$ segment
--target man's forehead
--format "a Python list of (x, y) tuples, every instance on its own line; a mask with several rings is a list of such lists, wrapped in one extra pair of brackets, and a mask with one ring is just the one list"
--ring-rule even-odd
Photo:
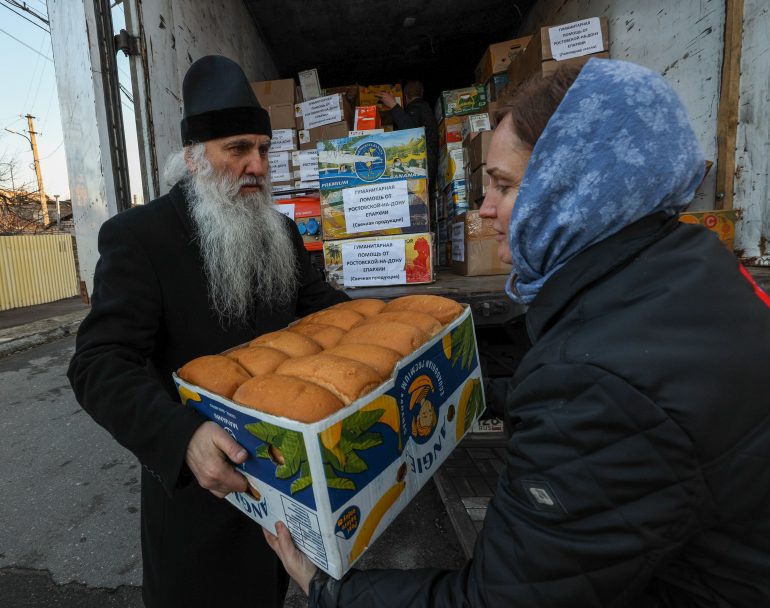
[(218, 140), (222, 145), (227, 145), (240, 142), (247, 142), (256, 145), (260, 145), (269, 144), (271, 140), (267, 135), (261, 134), (240, 134), (222, 138)]

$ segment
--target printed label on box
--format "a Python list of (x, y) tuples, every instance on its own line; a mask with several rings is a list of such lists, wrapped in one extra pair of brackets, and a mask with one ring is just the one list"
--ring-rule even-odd
[(402, 180), (355, 187), (343, 190), (343, 202), (347, 233), (357, 233), (380, 229), (410, 227), (409, 196), (407, 182)]
[(300, 181), (319, 181), (318, 160), (318, 152), (315, 150), (307, 150), (295, 153), (294, 158), (294, 164), (299, 166)]
[(597, 16), (588, 19), (549, 28), (550, 47), (554, 59), (558, 61), (603, 51), (603, 44), (600, 20)]
[(405, 242), (401, 239), (396, 240), (380, 240), (376, 242), (364, 242), (358, 243), (354, 241), (342, 243), (342, 252), (344, 283), (346, 287), (373, 285), (381, 285), (402, 284), (406, 282), (406, 275), (405, 271), (406, 259)]
[(289, 218), (294, 222), (295, 216), (295, 205), (290, 203), (284, 203), (286, 204), (273, 205), (274, 209), (283, 215), (287, 216)]
[(270, 152), (268, 155), (269, 160), (271, 181), (276, 182), (289, 181), (292, 179), (291, 170), (289, 164), (289, 152)]
[(457, 222), (452, 225), (452, 260), (462, 262), (464, 261), (464, 254), (465, 248), (464, 244), (465, 226), (464, 222)]
[(294, 135), (295, 131), (294, 129), (274, 129), (272, 133), (270, 152), (290, 151), (296, 149), (295, 137)]
[(304, 102), (300, 104), (305, 129), (309, 129), (333, 123), (340, 122), (343, 118), (339, 95), (335, 94), (330, 96), (321, 97)]

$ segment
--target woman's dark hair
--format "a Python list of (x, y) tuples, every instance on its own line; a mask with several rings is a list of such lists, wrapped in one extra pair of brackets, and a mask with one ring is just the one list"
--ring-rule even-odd
[(514, 131), (524, 143), (533, 148), (570, 87), (578, 77), (582, 66), (565, 65), (558, 68), (552, 73), (546, 76), (539, 74), (532, 77), (519, 86), (508, 99), (503, 102), (495, 114), (496, 124), (500, 124), (505, 117), (510, 114), (512, 118)]

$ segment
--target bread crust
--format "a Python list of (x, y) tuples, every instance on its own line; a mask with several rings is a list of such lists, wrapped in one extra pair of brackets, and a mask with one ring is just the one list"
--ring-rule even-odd
[(227, 398), (231, 398), (237, 388), (251, 378), (250, 374), (240, 365), (235, 361), (222, 355), (206, 355), (191, 360), (178, 370), (177, 375), (184, 380), (204, 389)]
[(427, 334), (414, 326), (399, 322), (390, 321), (366, 324), (353, 328), (341, 339), (339, 344), (372, 344), (386, 347), (396, 351), (403, 357), (410, 354), (429, 339)]
[(410, 295), (395, 299), (390, 302), (383, 308), (383, 312), (411, 310), (425, 313), (434, 317), (445, 326), (459, 316), (463, 311), (463, 306), (455, 301), (441, 296), (431, 295)]
[(313, 383), (299, 378), (274, 374), (253, 378), (241, 385), (232, 397), (233, 401), (245, 407), (277, 416), (288, 418), (301, 422), (310, 423), (320, 420), (339, 410), (344, 404), (327, 390)]
[(261, 335), (250, 342), (249, 346), (265, 346), (273, 348), (282, 352), (291, 357), (298, 357), (316, 354), (322, 350), (321, 346), (309, 337), (285, 330), (281, 330)]
[(301, 378), (318, 385), (332, 393), (346, 405), (366, 394), (381, 384), (384, 378), (371, 367), (363, 363), (329, 354), (323, 353), (306, 357), (289, 359), (280, 365), (276, 370), (277, 374)]

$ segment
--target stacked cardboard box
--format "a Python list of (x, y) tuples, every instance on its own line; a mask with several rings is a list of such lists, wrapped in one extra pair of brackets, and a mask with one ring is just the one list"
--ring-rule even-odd
[(485, 86), (486, 93), (488, 102), (493, 102), (497, 100), (503, 88), (507, 85), (509, 80), (508, 69), (514, 58), (525, 49), (532, 36), (527, 36), (492, 44), (487, 49), (478, 64), (475, 71), (476, 82)]
[(295, 122), (298, 133), (299, 149), (304, 150), (316, 150), (316, 144), (320, 141), (347, 137), (353, 121), (353, 109), (346, 96), (340, 93), (333, 94), (306, 101), (295, 105)]
[(466, 184), (466, 195), (468, 203), (470, 209), (477, 209), (481, 205), (489, 183), (489, 177), (486, 172), (486, 163), (488, 150), (492, 139), (492, 131), (486, 130), (468, 133), (465, 138), (463, 147), (465, 164)]
[(294, 113), (295, 95), (296, 86), (293, 79), (283, 79), (270, 81), (252, 82), (251, 86), (261, 106), (268, 110), (273, 130), (295, 129)]
[(319, 195), (277, 199), (274, 201), (277, 210), (294, 221), (302, 238), (306, 251), (321, 251), (323, 246), (323, 239), (321, 221), (320, 200)]
[(427, 177), (426, 142), (423, 128), (379, 133), (364, 131), (362, 135), (321, 142), (317, 145), (325, 261), (329, 281), (348, 286), (365, 286), (431, 282), (433, 278), (432, 245)]
[(404, 105), (403, 98), (403, 92), (400, 84), (392, 85), (389, 84), (358, 86), (358, 105), (365, 106), (376, 106), (379, 114), (382, 125), (392, 125), (393, 123), (390, 110), (376, 97), (377, 93), (390, 93), (395, 98), (399, 105)]
[(556, 70), (559, 66), (567, 64), (582, 65), (591, 58), (609, 58), (609, 42), (608, 21), (606, 17), (595, 17), (565, 24), (542, 27), (534, 34), (524, 50), (512, 59), (508, 70), (509, 87), (514, 88), (518, 86), (531, 76), (538, 73), (547, 74)]
[(454, 272), (467, 276), (509, 274), (512, 269), (510, 265), (500, 261), (498, 254), (497, 232), (493, 229), (491, 220), (479, 217), (479, 211), (469, 211), (454, 218), (451, 226), (452, 238), (452, 267)]

